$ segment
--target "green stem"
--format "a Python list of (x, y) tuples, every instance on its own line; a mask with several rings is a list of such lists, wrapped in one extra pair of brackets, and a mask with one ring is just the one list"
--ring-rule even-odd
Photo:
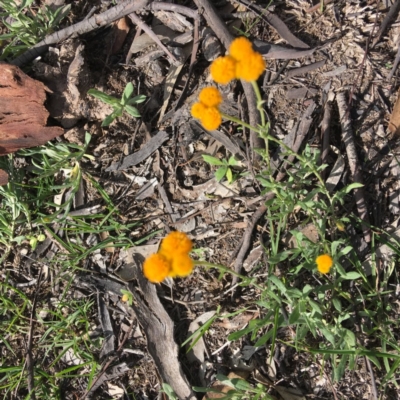
[(228, 273), (241, 279), (244, 283), (248, 285), (252, 285), (256, 288), (262, 291), (266, 289), (256, 283), (255, 284), (255, 279), (244, 276), (229, 268), (225, 266), (204, 261), (193, 260), (194, 264), (198, 266), (203, 266), (207, 268), (213, 268), (217, 269), (221, 272), (224, 273)]
[(265, 120), (265, 114), (263, 108), (263, 102), (260, 90), (258, 85), (256, 81), (251, 81), (257, 100), (257, 109), (259, 110), (261, 118), (261, 126), (265, 128), (266, 121)]
[[(293, 155), (306, 165), (309, 166), (313, 173), (317, 178), (320, 182), (323, 187), (325, 187), (324, 181), (319, 173), (312, 164), (311, 164), (301, 155), (297, 153), (294, 153), (292, 149), (280, 140), (276, 138), (268, 133), (263, 131), (262, 127), (256, 128), (245, 122), (236, 117), (230, 116), (221, 112), (222, 118), (229, 120), (245, 127), (251, 130), (255, 131), (262, 137), (267, 140), (270, 140), (276, 143), (285, 149), (288, 153)], [(326, 194), (330, 201), (332, 200), (330, 195), (326, 190)]]

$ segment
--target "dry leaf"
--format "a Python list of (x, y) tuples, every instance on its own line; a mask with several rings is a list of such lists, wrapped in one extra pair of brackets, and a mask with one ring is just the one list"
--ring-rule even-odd
[[(192, 349), (188, 352), (187, 357), (190, 363), (197, 361), (203, 364), (204, 360), (204, 355), (206, 350), (204, 341), (203, 336), (193, 345)], [(189, 337), (201, 326), (205, 323), (211, 318), (215, 315), (215, 311), (210, 311), (201, 315), (191, 322), (189, 326), (188, 333), (187, 337)], [(191, 346), (196, 337), (187, 344), (187, 349)]]
[(286, 388), (282, 386), (275, 386), (275, 390), (279, 393), (283, 400), (305, 400), (307, 399), (303, 396), (301, 391), (297, 389), (293, 388)]

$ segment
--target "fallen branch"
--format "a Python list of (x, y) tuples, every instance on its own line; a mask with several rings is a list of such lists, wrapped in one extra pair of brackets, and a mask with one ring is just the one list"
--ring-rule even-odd
[(21, 66), (30, 62), (47, 51), (48, 47), (61, 42), (74, 35), (81, 35), (106, 25), (147, 6), (150, 2), (150, 0), (125, 0), (125, 1), (101, 14), (97, 15), (56, 32), (50, 35), (21, 55), (9, 63), (17, 66)]
[(174, 324), (158, 298), (156, 286), (148, 281), (143, 275), (140, 264), (143, 260), (136, 254), (127, 250), (126, 255), (126, 263), (133, 265), (135, 280), (129, 282), (129, 288), (133, 295), (135, 300), (132, 307), (140, 324), (145, 332), (147, 339), (148, 350), (154, 361), (162, 380), (170, 385), (180, 400), (196, 400), (196, 397), (189, 384), (183, 372), (178, 359), (178, 347), (174, 339)]
[[(342, 92), (337, 94), (336, 99), (338, 106), (342, 131), (342, 137), (346, 150), (353, 181), (362, 184), (363, 179), (362, 178), (361, 168), (359, 163), (357, 154), (349, 116), (349, 112), (345, 94), (346, 93)], [(368, 212), (365, 200), (364, 189), (365, 188), (361, 187), (355, 189), (354, 194), (356, 202), (358, 213), (362, 221), (364, 221), (362, 228), (364, 235), (364, 239), (368, 244), (371, 240), (371, 234), (369, 226), (369, 219)]]
[(375, 47), (375, 46), (381, 39), (383, 35), (392, 22), (397, 16), (400, 10), (400, 1), (396, 0), (392, 5), (389, 11), (386, 16), (382, 22), (377, 34), (375, 38), (372, 43), (371, 48)]

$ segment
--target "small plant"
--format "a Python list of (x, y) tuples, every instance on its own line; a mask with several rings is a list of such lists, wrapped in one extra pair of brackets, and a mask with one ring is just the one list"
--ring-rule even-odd
[(221, 160), (215, 157), (208, 155), (203, 155), (203, 158), (208, 164), (216, 166), (220, 166), (215, 173), (215, 176), (218, 182), (222, 180), (225, 176), (229, 184), (233, 183), (241, 174), (233, 173), (234, 169), (232, 168), (239, 166), (240, 162), (236, 160), (232, 155), (228, 160), (224, 159)]
[(125, 88), (121, 99), (120, 100), (112, 96), (106, 94), (98, 90), (94, 89), (90, 89), (87, 93), (112, 106), (114, 111), (104, 119), (101, 126), (106, 127), (110, 125), (116, 118), (122, 116), (123, 112), (125, 111), (130, 115), (135, 118), (140, 118), (141, 116), (137, 109), (134, 105), (142, 103), (146, 100), (146, 96), (140, 95), (131, 98), (134, 90), (133, 84), (130, 81)]

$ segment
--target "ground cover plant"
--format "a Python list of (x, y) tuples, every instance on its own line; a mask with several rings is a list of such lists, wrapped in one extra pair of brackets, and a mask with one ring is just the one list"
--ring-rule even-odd
[[(112, 12), (125, 2), (64, 2), (60, 3), (31, 1), (0, 1), (2, 60), (23, 66), (30, 75), (48, 85), (49, 124), (63, 127), (66, 135), (47, 144), (0, 157), (0, 168), (8, 173), (10, 183), (0, 187), (0, 352), (0, 393), (4, 399), (145, 398), (193, 399), (200, 398), (251, 399), (396, 399), (399, 392), (399, 197), (395, 100), (397, 89), (394, 46), (399, 36), (397, 6), (365, 5), (360, 2), (310, 2), (186, 1), (176, 5), (146, 1), (147, 11), (127, 16)], [(95, 13), (103, 28), (84, 32), (65, 41), (50, 41), (38, 60), (20, 65), (24, 52), (61, 29), (92, 18)]]

